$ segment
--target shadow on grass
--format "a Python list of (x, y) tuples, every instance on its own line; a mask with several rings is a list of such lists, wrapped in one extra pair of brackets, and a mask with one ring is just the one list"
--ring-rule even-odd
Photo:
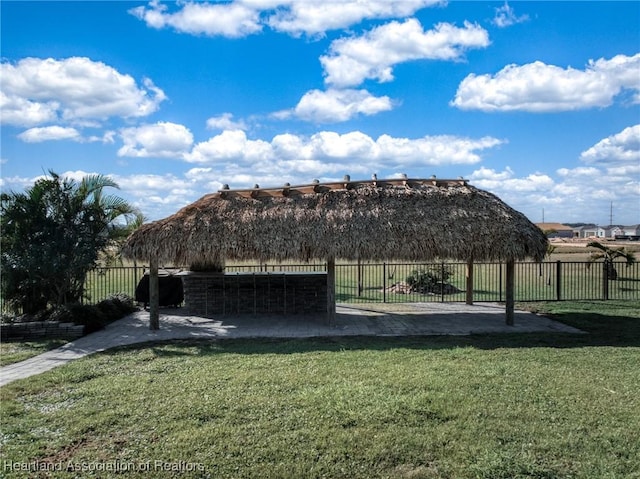
[(640, 318), (635, 318), (579, 312), (553, 315), (553, 319), (557, 320), (586, 332), (585, 334), (559, 333), (517, 333), (479, 334), (464, 336), (416, 336), (394, 337), (348, 336), (325, 338), (281, 339), (193, 339), (164, 341), (126, 346), (105, 351), (101, 354), (117, 354), (121, 351), (134, 349), (149, 348), (159, 357), (228, 354), (291, 354), (324, 351), (341, 351), (362, 350), (385, 351), (399, 348), (420, 350), (433, 349), (475, 348), (483, 350), (518, 348), (575, 348), (608, 346), (613, 347), (640, 347)]

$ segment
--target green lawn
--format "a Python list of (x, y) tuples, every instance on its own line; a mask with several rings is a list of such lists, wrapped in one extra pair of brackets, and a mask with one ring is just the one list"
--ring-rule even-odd
[(67, 340), (59, 339), (41, 339), (39, 340), (12, 342), (3, 341), (0, 345), (0, 367), (25, 360), (61, 346), (67, 343)]
[[(53, 477), (193, 477), (495, 478), (639, 478), (640, 474), (640, 303), (614, 301), (605, 303), (534, 303), (536, 307), (591, 334), (532, 334), (459, 337), (261, 341), (237, 340), (159, 344), (108, 351), (1, 388), (3, 475), (8, 478), (38, 477), (7, 467), (8, 462), (38, 462), (40, 469), (75, 465), (75, 472), (53, 472)], [(117, 467), (121, 469), (150, 468), (153, 473), (131, 471), (122, 476), (100, 470)], [(180, 474), (162, 468), (197, 469)]]

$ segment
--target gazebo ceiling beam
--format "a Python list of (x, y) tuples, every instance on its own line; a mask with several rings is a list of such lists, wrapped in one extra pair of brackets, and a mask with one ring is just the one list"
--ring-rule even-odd
[(253, 188), (243, 189), (231, 189), (228, 185), (224, 185), (222, 189), (217, 192), (212, 194), (213, 197), (228, 198), (233, 197), (256, 198), (261, 197), (286, 197), (316, 193), (322, 193), (335, 190), (348, 190), (363, 185), (370, 185), (376, 187), (393, 187), (403, 186), (408, 188), (412, 188), (422, 185), (427, 185), (439, 187), (466, 186), (469, 180), (463, 178), (453, 179), (438, 179), (434, 176), (428, 179), (416, 179), (408, 178), (405, 174), (401, 178), (380, 180), (376, 178), (369, 180), (362, 180), (352, 181), (347, 174), (342, 181), (330, 182), (326, 182), (322, 183), (315, 179), (311, 184), (295, 185), (293, 186), (288, 183), (280, 187), (261, 188), (256, 184)]

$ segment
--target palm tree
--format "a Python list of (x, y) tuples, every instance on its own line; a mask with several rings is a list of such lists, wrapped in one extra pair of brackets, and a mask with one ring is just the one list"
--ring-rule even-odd
[(618, 274), (614, 266), (614, 260), (618, 258), (622, 258), (625, 260), (627, 267), (631, 266), (636, 260), (635, 256), (633, 252), (627, 251), (624, 247), (620, 248), (612, 248), (595, 241), (587, 244), (588, 247), (596, 248), (598, 251), (591, 252), (590, 262), (594, 262), (603, 259), (603, 267), (605, 274), (605, 278), (612, 280), (617, 280)]
[(33, 313), (43, 309), (48, 305), (57, 305), (79, 301), (84, 295), (84, 286), (87, 273), (96, 266), (99, 254), (106, 249), (126, 231), (129, 225), (139, 221), (141, 214), (124, 200), (116, 196), (103, 194), (106, 188), (119, 188), (113, 180), (103, 175), (88, 175), (78, 182), (49, 171), (49, 175), (39, 180), (23, 193), (3, 194), (1, 198), (2, 254), (2, 297), (13, 305), (15, 310)]

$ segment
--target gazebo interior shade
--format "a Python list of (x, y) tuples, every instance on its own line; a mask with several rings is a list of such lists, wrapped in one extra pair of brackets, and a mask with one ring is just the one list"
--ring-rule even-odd
[(464, 180), (410, 179), (351, 181), (346, 176), (343, 182), (321, 183), (276, 188), (235, 190), (225, 188), (215, 193), (206, 195), (167, 218), (143, 225), (129, 237), (123, 250), (124, 256), (142, 261), (155, 257), (160, 263), (180, 265), (201, 264), (221, 264), (228, 259), (243, 260), (250, 259), (267, 260), (339, 258), (347, 260), (368, 259), (428, 260), (438, 258), (480, 261), (510, 261), (530, 258), (540, 261), (546, 253), (548, 243), (545, 234), (524, 216), (490, 193), (474, 187)]

